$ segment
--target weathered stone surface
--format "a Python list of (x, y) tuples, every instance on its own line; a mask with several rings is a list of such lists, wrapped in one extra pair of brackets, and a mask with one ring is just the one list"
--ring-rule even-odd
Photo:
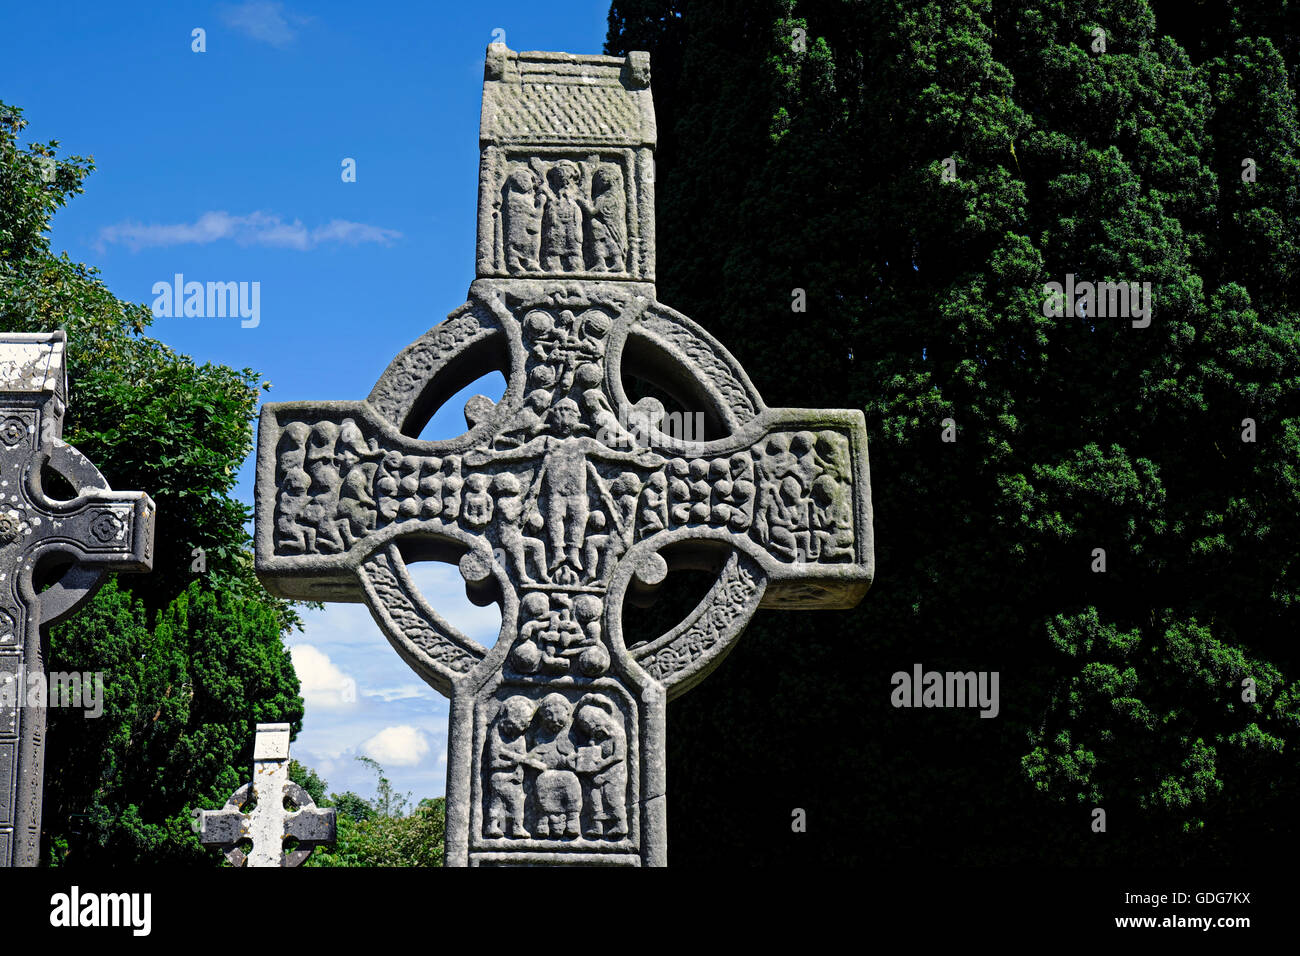
[[(45, 681), (42, 629), (73, 611), (96, 591), (108, 571), (146, 571), (151, 569), (155, 506), (142, 492), (113, 492), (93, 464), (60, 438), (67, 399), (64, 332), (0, 335), (0, 866), (35, 866), (39, 859), (45, 722), (44, 699), (28, 694), (31, 679)], [(62, 476), (78, 494), (65, 502), (50, 498), (44, 488), (44, 471)], [(50, 587), (38, 590), (49, 579), (54, 579)]]
[[(220, 811), (196, 810), (193, 827), (203, 844), (219, 847), (233, 866), (266, 867), (292, 867), (302, 864), (317, 846), (332, 844), (336, 838), (336, 812), (332, 809), (318, 809), (307, 792), (288, 778), (291, 725), (287, 723), (263, 723), (257, 725), (254, 749), (252, 781), (235, 791)], [(297, 840), (297, 846), (286, 850), (283, 843), (291, 838)], [(246, 841), (251, 845), (247, 854), (240, 844)], [(243, 810), (251, 800), (256, 803), (249, 811)]]
[[(398, 355), (365, 401), (267, 404), (259, 428), (256, 503), (257, 571), (273, 593), (312, 600), (364, 601), (401, 657), (451, 700), (446, 858), (449, 865), (585, 864), (662, 866), (666, 861), (664, 734), (666, 702), (701, 680), (721, 661), (757, 608), (852, 607), (870, 587), (874, 565), (866, 433), (861, 411), (768, 409), (734, 358), (698, 324), (658, 302), (654, 291), (653, 158), (655, 131), (647, 58), (512, 52), (496, 43), (488, 49), (482, 116), (477, 271), (468, 302)], [(429, 558), (458, 562), (471, 600), (502, 607), (502, 631), (491, 650), (454, 630), (414, 589), (405, 562)], [(650, 601), (670, 567), (712, 569), (718, 581), (686, 620), (654, 641), (624, 644), (623, 605)], [(494, 367), (508, 378), (500, 403), (478, 395), (465, 405), (466, 434), (443, 442), (416, 438), (439, 404)], [(624, 375), (650, 380), (703, 421), (702, 436), (668, 428), (658, 400), (628, 400)]]

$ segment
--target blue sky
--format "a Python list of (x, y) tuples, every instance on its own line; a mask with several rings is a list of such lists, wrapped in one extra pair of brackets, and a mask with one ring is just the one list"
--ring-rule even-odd
[[(487, 43), (500, 38), (512, 48), (601, 52), (609, 2), (441, 4), (101, 2), (81, 2), (9, 5), (0, 39), (0, 99), (26, 111), (28, 141), (60, 140), (59, 153), (93, 156), (97, 169), (53, 224), (53, 248), (101, 269), (107, 286), (122, 299), (152, 303), (155, 282), (259, 282), (259, 322), (246, 328), (240, 318), (157, 317), (150, 334), (199, 360), (255, 369), (274, 385), (268, 400), (362, 399), (394, 355), (464, 301), (473, 273), (482, 60)], [(381, 761), (397, 788), (421, 798), (444, 793), (447, 704), (394, 654), (363, 605), (332, 605), (324, 612), (307, 612), (305, 632), (289, 640), (307, 701), (307, 715), (293, 754), (325, 776), (332, 789), (374, 793), (374, 777), (353, 758), (364, 753)], [(414, 576), (434, 605), (468, 634), (489, 645), (495, 640), (500, 615), (468, 604), (454, 567), (421, 564)], [(452, 400), (424, 433), (443, 438), (463, 429), (462, 404)], [(252, 505), (252, 457), (242, 468), (236, 496)], [(341, 179), (344, 159), (356, 160), (356, 182)], [(203, 29), (205, 52), (193, 52), (195, 28)]]

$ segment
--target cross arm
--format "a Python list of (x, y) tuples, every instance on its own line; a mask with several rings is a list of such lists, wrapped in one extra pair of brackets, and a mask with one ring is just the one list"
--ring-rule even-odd
[(336, 839), (336, 811), (332, 809), (320, 809), (313, 806), (298, 811), (288, 816), (285, 825), (285, 835), (296, 838), (301, 842), (320, 843), (333, 843)]
[[(224, 849), (232, 848), (249, 835), (249, 819), (232, 798), (221, 810), (195, 810), (192, 828), (204, 845), (220, 847)], [(248, 790), (246, 785), (239, 793)]]
[(483, 551), (482, 541), (459, 522), (463, 462), (468, 453), (485, 442), (486, 424), (450, 441), (430, 442), (408, 437), (381, 418), (370, 402), (275, 403), (264, 405), (259, 426), (255, 500), (256, 571), (270, 592), (287, 598), (368, 603), (384, 632), (403, 655), (426, 662), (425, 677), (441, 689), (482, 659), (486, 651), (423, 604), (389, 604), (376, 599), (380, 594), (393, 598), (411, 588), (395, 539), (406, 535), (421, 557), (457, 561), (469, 551)]
[(669, 522), (653, 539), (663, 537), (663, 544), (698, 540), (706, 552), (703, 567), (713, 567), (717, 543), (734, 547), (751, 559), (767, 583), (760, 606), (774, 608), (851, 608), (867, 593), (874, 576), (874, 544), (865, 416), (860, 410), (815, 410), (782, 408), (765, 410), (726, 438), (677, 447), (665, 473), (669, 497)]
[[(72, 447), (60, 442), (54, 449), (42, 449), (34, 455), (26, 476), (26, 491), (33, 512), (27, 519), (36, 540), (35, 550), (58, 550), (69, 554), (78, 564), (116, 571), (149, 571), (152, 566), (152, 550), (156, 509), (152, 499), (145, 492), (117, 492), (109, 490), (96, 469)], [(42, 485), (41, 471), (48, 464), (73, 482), (80, 492), (72, 500), (60, 501), (47, 496)], [(95, 481), (86, 481), (92, 471)]]
[[(364, 598), (355, 573), (358, 566), (392, 536), (377, 533), (385, 522), (375, 500), (376, 472), (391, 466), (395, 471), (404, 456), (444, 453), (457, 442), (423, 442), (398, 433), (368, 402), (325, 401), (298, 403), (266, 403), (259, 422), (255, 491), (255, 569), (264, 583), (273, 594), (293, 599), (359, 602)], [(366, 477), (351, 493), (344, 480), (354, 464)]]
[[(757, 491), (756, 508), (769, 505), (765, 531), (757, 517), (755, 535), (765, 536), (769, 555), (776, 543), (778, 523), (773, 499), (788, 507), (786, 531), (795, 539), (795, 559), (768, 566), (768, 585), (760, 606), (774, 608), (811, 608), (844, 609), (856, 606), (873, 583), (875, 566), (872, 505), (865, 415), (859, 410), (772, 409), (767, 448), (778, 435), (783, 449), (786, 436), (790, 441), (790, 454), (798, 458), (791, 471), (803, 483), (799, 495), (787, 494), (789, 483), (776, 477), (780, 469), (765, 477), (767, 502), (762, 481)], [(762, 468), (767, 449), (754, 455)]]

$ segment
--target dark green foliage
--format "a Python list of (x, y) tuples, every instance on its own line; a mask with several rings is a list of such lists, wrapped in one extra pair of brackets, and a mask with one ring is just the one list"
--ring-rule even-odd
[[(106, 703), (103, 715), (91, 721), (75, 710), (50, 710), (43, 828), (50, 862), (90, 863), (217, 862), (220, 856), (201, 847), (189, 828), (190, 809), (219, 807), (249, 773), (254, 725), (258, 720), (301, 723), (303, 701), (281, 635), (298, 621), (291, 604), (268, 596), (253, 574), (245, 506), (230, 495), (239, 465), (250, 451), (260, 379), (251, 371), (197, 363), (143, 334), (151, 319), (147, 306), (118, 301), (97, 277), (97, 270), (51, 253), (48, 235), (51, 216), (81, 188), (93, 165), (83, 157), (56, 158), (57, 143), (20, 146), (21, 111), (0, 104), (0, 331), (67, 331), (71, 401), (63, 436), (94, 461), (114, 488), (147, 491), (158, 506), (153, 573), (112, 580), (72, 619), (51, 629), (47, 658), (49, 671), (104, 672)], [(195, 548), (204, 549), (205, 572), (192, 571)]]
[[(143, 607), (113, 578), (86, 608), (56, 629), (60, 657), (77, 661), (81, 669), (105, 672), (105, 707), (99, 719), (88, 719), (78, 710), (52, 709), (46, 763), (46, 830), (57, 858), (100, 863), (195, 863), (210, 859), (214, 852), (201, 847), (189, 829), (192, 808), (217, 808), (249, 777), (254, 726), (259, 721), (288, 721), (300, 728), (303, 707), (289, 656), (279, 639), (279, 622), (274, 610), (229, 592), (210, 592), (194, 582), (148, 628)], [(79, 821), (68, 831), (60, 825), (63, 820)]]
[[(1280, 3), (1194, 4), (1213, 26), (1185, 17), (1183, 5), (1144, 2), (699, 2), (615, 2), (607, 51), (650, 50), (660, 137), (657, 172), (660, 299), (700, 321), (735, 353), (771, 405), (863, 407), (871, 444), (878, 579), (856, 612), (761, 613), (722, 669), (669, 709), (672, 859), (677, 865), (723, 857), (761, 862), (1249, 862), (1261, 844), (1295, 846), (1300, 744), (1300, 557), (1300, 173), (1295, 88), (1298, 28)], [(928, 669), (1000, 671), (1002, 714), (984, 721), (972, 711), (893, 709), (889, 675), (919, 662)], [(1144, 330), (1123, 319), (1043, 317), (1044, 284), (1077, 279), (1151, 282), (1155, 318)], [(792, 808), (808, 810), (808, 833), (790, 833)], [(1091, 809), (1107, 809), (1108, 832), (1091, 833)], [(808, 313), (790, 311), (794, 288), (807, 290)], [(957, 443), (939, 441), (944, 418), (956, 421)], [(1094, 548), (1106, 550), (1107, 572), (1092, 572)], [(1242, 182), (1243, 159), (1256, 161), (1257, 182)], [(1241, 441), (1244, 418), (1256, 421), (1257, 441)], [(1093, 52), (1096, 27), (1106, 30), (1107, 52)], [(1242, 700), (1245, 677), (1256, 681), (1256, 702)], [(941, 177), (945, 157), (956, 159), (956, 181)]]

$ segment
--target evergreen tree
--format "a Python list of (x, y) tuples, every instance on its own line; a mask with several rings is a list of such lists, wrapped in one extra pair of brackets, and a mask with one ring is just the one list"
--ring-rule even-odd
[[(742, 362), (770, 405), (863, 407), (868, 417), (878, 577), (859, 609), (832, 614), (761, 613), (723, 668), (667, 711), (676, 864), (707, 859), (980, 862), (1246, 862), (1264, 839), (1296, 845), (1292, 805), (1300, 788), (1300, 662), (1292, 636), (1300, 622), (1300, 325), (1297, 314), (1300, 214), (1295, 83), (1296, 24), (1253, 3), (1226, 4), (1216, 32), (1189, 23), (1182, 6), (1137, 0), (961, 3), (634, 0), (612, 5), (607, 52), (649, 49), (660, 135), (657, 178), (660, 299), (702, 321)], [(892, 708), (890, 675), (920, 662), (928, 669), (1000, 671), (1001, 715), (985, 721), (970, 712)], [(1045, 315), (1045, 283), (1077, 280), (1150, 282), (1154, 316), (1144, 329), (1123, 318)], [(789, 832), (793, 807), (808, 810), (807, 834)], [(1090, 831), (1093, 808), (1108, 810), (1107, 835)], [(791, 312), (792, 290), (805, 290), (808, 313)], [(1245, 158), (1256, 161), (1256, 182), (1242, 180)], [(940, 441), (946, 418), (956, 426), (956, 442)]]

